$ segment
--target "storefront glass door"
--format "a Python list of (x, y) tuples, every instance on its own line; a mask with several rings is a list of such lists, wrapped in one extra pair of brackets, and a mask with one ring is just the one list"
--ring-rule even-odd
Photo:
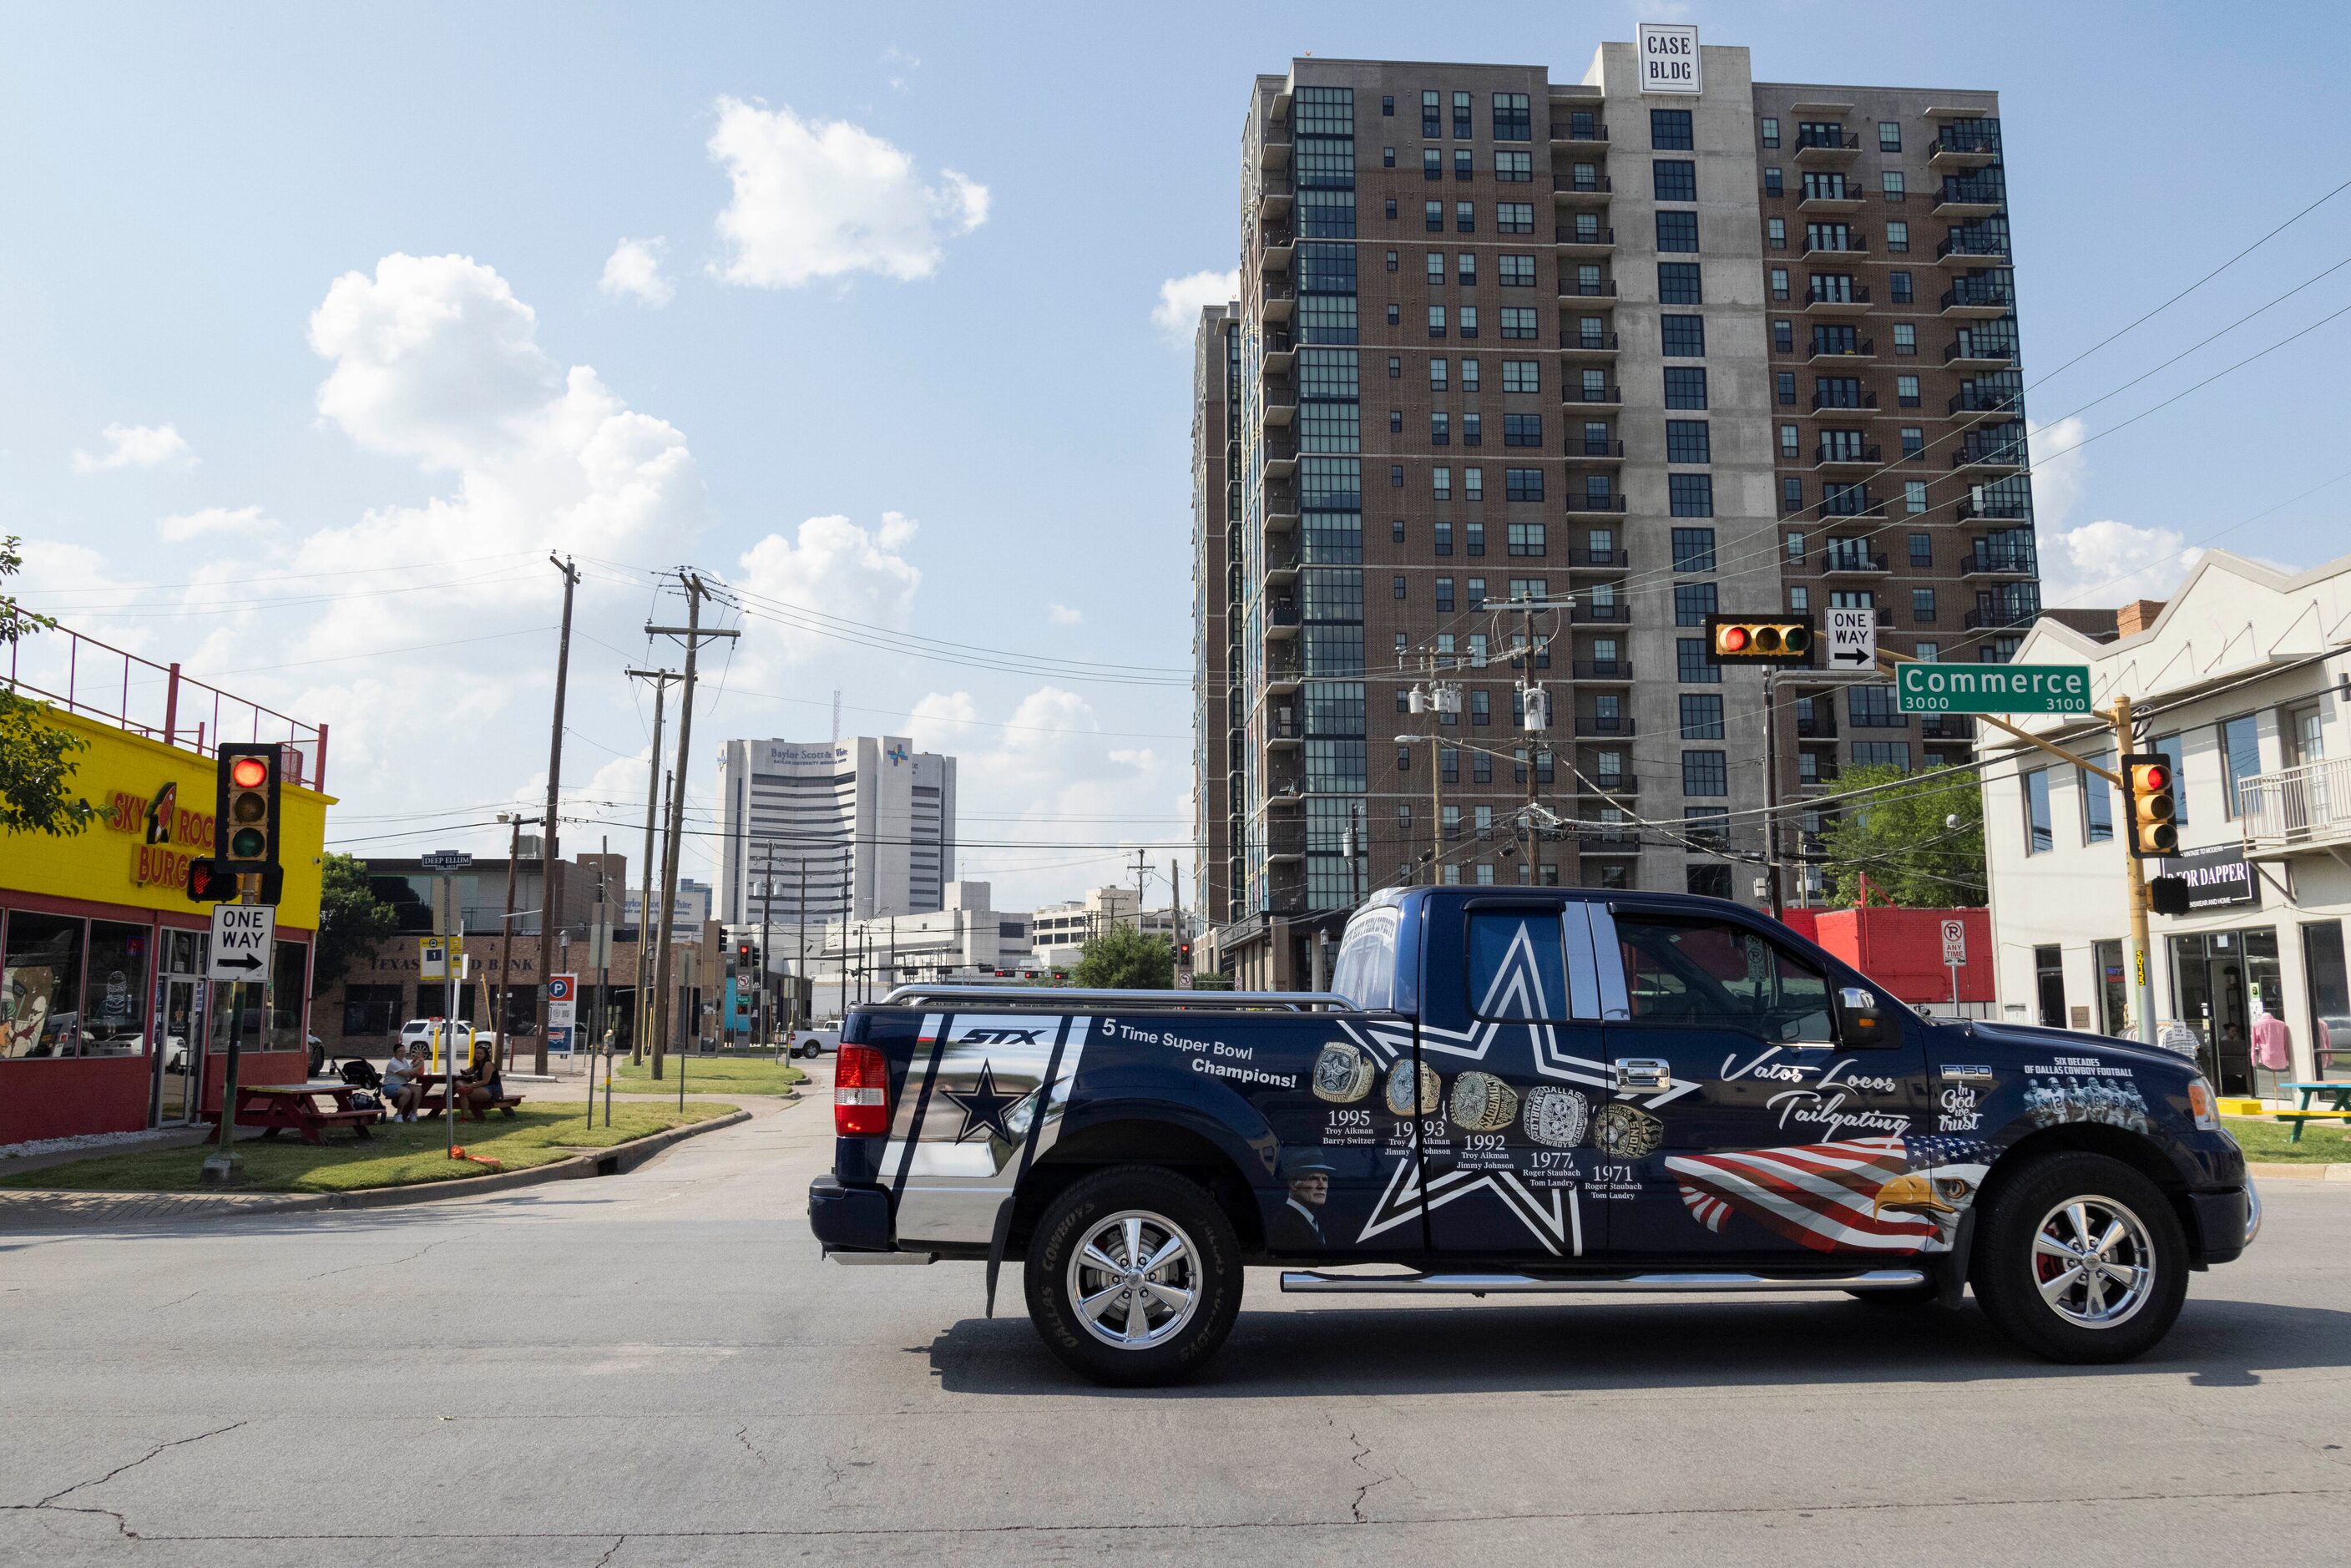
[(202, 1032), (206, 988), (201, 976), (208, 936), (201, 932), (164, 931), (162, 948), (163, 1014), (156, 1031), (157, 1046), (151, 1119), (154, 1126), (177, 1125), (191, 1119), (195, 1110), (193, 1084), (201, 1063)]
[(2246, 1096), (2261, 1093), (2266, 1085), (2257, 1080), (2251, 1056), (2251, 1022), (2256, 1007), (2278, 1008), (2283, 1000), (2274, 929), (2263, 928), (2240, 932), (2216, 932), (2172, 937), (2176, 1015), (2198, 1032), (2201, 1069), (2223, 1095)]

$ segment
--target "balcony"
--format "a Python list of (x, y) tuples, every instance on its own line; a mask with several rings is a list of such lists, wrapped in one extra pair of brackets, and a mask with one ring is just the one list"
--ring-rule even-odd
[(1583, 178), (1554, 172), (1553, 179), (1555, 201), (1560, 204), (1572, 206), (1605, 205), (1613, 193), (1613, 181), (1604, 173)]
[(1605, 226), (1580, 227), (1561, 225), (1555, 229), (1556, 243), (1565, 254), (1571, 256), (1590, 258), (1605, 256), (1612, 252), (1615, 242), (1613, 227)]
[(1806, 315), (1855, 315), (1866, 313), (1873, 298), (1868, 286), (1855, 286), (1840, 289), (1808, 291), (1804, 305)]
[(1293, 200), (1288, 172), (1273, 172), (1268, 173), (1259, 192), (1258, 202), (1258, 215), (1260, 221), (1287, 218), (1290, 213)]
[(1998, 629), (2028, 625), (2039, 616), (2040, 608), (2037, 602), (2019, 602), (2003, 605), (1980, 606), (1968, 612), (1963, 620), (1963, 626), (1968, 630)]
[(1262, 246), (1261, 255), (1264, 269), (1273, 272), (1287, 272), (1294, 258), (1294, 236), (1288, 225), (1267, 225), (1259, 231)]
[[(1836, 782), (1840, 776), (1839, 768), (1832, 758), (1823, 757), (1819, 758), (1815, 766), (1809, 769), (1799, 768), (1798, 788), (1807, 789), (1824, 788)], [(1800, 758), (1800, 762), (1814, 754), (1803, 754)]]
[(1588, 281), (1573, 277), (1562, 272), (1559, 277), (1557, 287), (1559, 296), (1563, 299), (1593, 298), (1614, 298), (1617, 295), (1617, 285), (1612, 277)]
[(1278, 129), (1269, 129), (1260, 146), (1259, 167), (1270, 170), (1289, 168), (1292, 153), (1292, 139), (1287, 126)]
[(1269, 721), (1266, 730), (1266, 742), (1269, 747), (1290, 747), (1302, 744), (1302, 728), (1296, 717), (1286, 709)]
[(1920, 732), (1922, 739), (1929, 741), (1963, 741), (1972, 739), (1975, 734), (1974, 718), (1966, 716), (1929, 715), (1920, 717)]
[(1844, 399), (1838, 394), (1816, 393), (1811, 401), (1812, 411), (1816, 413), (1845, 411), (1874, 410), (1879, 406), (1876, 392), (1865, 390), (1851, 399)]
[(2017, 305), (2012, 286), (1982, 279), (1963, 279), (1958, 281), (1940, 297), (1940, 310), (1947, 315), (1956, 317), (1996, 317), (2012, 312)]
[(1930, 151), (1930, 165), (1938, 170), (1972, 170), (2000, 161), (2001, 153), (1998, 130), (1962, 123), (1943, 126)]
[(1951, 465), (1954, 469), (1975, 468), (2013, 471), (2024, 468), (2028, 462), (2027, 444), (2022, 437), (1980, 443), (1971, 438), (1963, 442), (1959, 449), (1951, 454)]
[(1551, 139), (1554, 146), (1566, 145), (1604, 147), (1610, 143), (1609, 131), (1604, 122), (1594, 121), (1580, 127), (1572, 121), (1554, 119)]
[(1632, 824), (1586, 821), (1578, 823), (1578, 854), (1585, 856), (1637, 856), (1641, 848)]
[(1796, 155), (1799, 166), (1813, 166), (1850, 162), (1860, 152), (1860, 141), (1857, 134), (1837, 128), (1817, 131), (1798, 131)]
[(1631, 685), (1634, 679), (1633, 667), (1628, 660), (1581, 661), (1573, 663), (1571, 669), (1573, 679), (1579, 682)]
[(1265, 498), (1264, 527), (1269, 534), (1287, 534), (1294, 532), (1299, 523), (1299, 502), (1286, 486), (1278, 487), (1270, 486)]
[(2032, 514), (2029, 500), (2020, 497), (1969, 496), (1959, 500), (1954, 512), (1955, 519), (2017, 522), (2031, 521)]
[(1857, 211), (1863, 204), (1864, 193), (1859, 186), (1839, 183), (1832, 185), (1807, 183), (1801, 190), (1797, 205), (1800, 213), (1842, 214)]
[(1972, 264), (1989, 260), (2006, 263), (2011, 257), (2011, 243), (2006, 235), (1954, 228), (1936, 249), (1936, 260)]
[(1820, 571), (1825, 577), (1886, 576), (1891, 571), (1888, 557), (1857, 546), (1846, 549), (1830, 548), (1823, 550), (1820, 559)]
[(1573, 733), (1578, 737), (1630, 737), (1635, 733), (1635, 716), (1621, 713), (1616, 715), (1578, 714), (1574, 718)]
[(1868, 250), (1865, 235), (1858, 230), (1851, 230), (1842, 236), (1805, 235), (1801, 254), (1809, 264), (1817, 258), (1832, 260), (1842, 257), (1866, 256)]
[(1623, 570), (1629, 567), (1629, 550), (1621, 548), (1597, 550), (1575, 546), (1563, 552), (1570, 570)]
[(1835, 498), (1826, 498), (1805, 511), (1809, 515), (1828, 522), (1842, 517), (1883, 517), (1886, 500), (1876, 497), (1865, 487), (1859, 487), (1856, 493), (1850, 492)]
[(1810, 717), (1800, 714), (1793, 722), (1797, 739), (1805, 741), (1834, 740), (1839, 733), (1833, 714), (1825, 710), (1825, 702)]
[(1270, 480), (1286, 481), (1294, 476), (1299, 452), (1298, 444), (1294, 438), (1280, 437), (1269, 434), (1262, 445), (1265, 475)]
[(1587, 774), (1579, 768), (1577, 779), (1578, 793), (1586, 795), (1631, 796), (1638, 793), (1638, 778), (1627, 771), (1604, 772), (1596, 770)]
[(1853, 468), (1874, 469), (1881, 465), (1882, 448), (1877, 445), (1833, 444), (1823, 442), (1816, 445), (1815, 467), (1825, 470), (1842, 470)]
[(1293, 367), (1295, 356), (1294, 343), (1290, 333), (1268, 331), (1264, 336), (1261, 361), (1261, 378), (1268, 381), (1277, 376), (1286, 378)]
[(2336, 854), (2351, 841), (2351, 758), (2321, 760), (2244, 779), (2239, 782), (2239, 815), (2245, 855), (2250, 859), (2278, 859), (2309, 852)]
[(1268, 321), (1286, 321), (1290, 319), (1295, 297), (1295, 287), (1288, 278), (1268, 276), (1261, 280), (1262, 319)]
[(1621, 350), (1618, 334), (1610, 332), (1594, 336), (1579, 332), (1573, 334), (1562, 332), (1562, 347), (1567, 359), (1573, 360), (1592, 359), (1614, 360)]
[(1947, 413), (1951, 415), (1984, 416), (1997, 414), (2021, 418), (2024, 408), (2021, 389), (1991, 388), (1970, 383), (1948, 402)]
[(1583, 441), (1571, 437), (1566, 445), (1565, 455), (1572, 462), (1588, 465), (1620, 466), (1625, 455), (1623, 441)]
[(1959, 559), (1962, 577), (2037, 577), (2037, 553), (2028, 549), (1990, 549), (1980, 546)]
[(1966, 179), (1947, 176), (1941, 183), (1932, 212), (1937, 216), (1960, 220), (1967, 220), (1999, 215), (2006, 210), (2005, 183), (1991, 179)]
[(1265, 829), (1267, 858), (1270, 862), (1302, 861), (1305, 853), (1305, 829), (1303, 821), (1271, 823)]
[(1606, 602), (1579, 603), (1571, 611), (1571, 622), (1575, 624), (1602, 624), (1623, 625), (1629, 624), (1631, 619), (1629, 602), (1622, 600), (1613, 600)]
[(1269, 695), (1277, 695), (1294, 694), (1302, 684), (1302, 665), (1293, 650), (1285, 650), (1286, 656), (1269, 655), (1265, 666), (1266, 689)]
[(1602, 495), (1570, 493), (1566, 499), (1565, 509), (1572, 514), (1623, 514), (1627, 508), (1625, 497), (1620, 493)]
[(2019, 363), (2019, 344), (2011, 338), (1970, 333), (1963, 335), (1946, 346), (1943, 357), (1946, 367), (1967, 369), (2014, 369)]
[(1269, 641), (1289, 641), (1298, 638), (1301, 614), (1294, 603), (1277, 602), (1268, 606), (1265, 612), (1265, 634)]
[(1265, 582), (1270, 587), (1287, 589), (1293, 585), (1301, 564), (1294, 534), (1285, 540), (1268, 544), (1265, 549), (1262, 570)]
[(1621, 387), (1614, 384), (1586, 385), (1579, 383), (1570, 383), (1563, 387), (1563, 402), (1570, 405), (1596, 409), (1621, 407), (1622, 402)]
[(1872, 359), (1876, 357), (1874, 339), (1857, 339), (1849, 343), (1839, 340), (1814, 339), (1810, 344), (1807, 357), (1808, 362), (1817, 362), (1827, 360)]

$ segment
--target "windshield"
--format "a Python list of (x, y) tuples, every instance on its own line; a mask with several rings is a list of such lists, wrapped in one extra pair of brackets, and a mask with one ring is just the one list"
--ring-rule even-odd
[(1400, 912), (1394, 905), (1364, 909), (1349, 920), (1331, 983), (1331, 989), (1364, 1011), (1393, 1008), (1396, 936)]

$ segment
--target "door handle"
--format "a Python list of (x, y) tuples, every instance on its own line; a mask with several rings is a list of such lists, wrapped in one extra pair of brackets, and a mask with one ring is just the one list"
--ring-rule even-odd
[(1617, 1092), (1655, 1091), (1669, 1088), (1671, 1082), (1670, 1063), (1663, 1059), (1625, 1058), (1614, 1061)]

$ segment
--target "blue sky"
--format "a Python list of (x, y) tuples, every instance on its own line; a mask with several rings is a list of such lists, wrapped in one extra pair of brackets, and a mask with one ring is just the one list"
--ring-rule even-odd
[[(1695, 19), (1706, 43), (1750, 45), (1761, 78), (1993, 87), (2004, 95), (2028, 382), (2046, 375), (2351, 176), (2340, 11), (2011, 5), (1199, 6), (1181, 16), (1089, 7), (241, 7), (231, 21), (178, 7), (10, 7), (0, 13), (0, 525), (32, 544), (29, 597), (81, 628), (336, 727), (339, 841), (392, 851), (490, 842), (472, 823), (542, 782), (557, 542), (587, 556), (567, 765), (587, 816), (632, 822), (643, 805), (643, 718), (618, 669), (644, 656), (645, 571), (691, 561), (779, 601), (1024, 657), (1015, 672), (902, 656), (750, 618), (724, 689), (706, 687), (693, 764), (699, 795), (722, 735), (823, 736), (837, 686), (846, 731), (904, 730), (965, 756), (965, 838), (964, 868), (1027, 902), (1114, 877), (1121, 843), (1184, 837), (1189, 647), (1187, 355), (1152, 319), (1164, 282), (1233, 265), (1238, 133), (1249, 78), (1299, 54), (1543, 60), (1566, 80), (1640, 17)], [(2346, 484), (2243, 523), (2342, 472), (2344, 319), (2068, 457), (2044, 462), (2040, 499), (2052, 588), (2101, 600), (2164, 590), (2203, 542), (2301, 566), (2343, 553)], [(2349, 267), (2079, 416), (2060, 418), (2351, 254), (2346, 192), (2183, 301), (2032, 393), (2044, 458), (2351, 302)], [(1061, 660), (1139, 667), (1119, 682), (1081, 680)]]

